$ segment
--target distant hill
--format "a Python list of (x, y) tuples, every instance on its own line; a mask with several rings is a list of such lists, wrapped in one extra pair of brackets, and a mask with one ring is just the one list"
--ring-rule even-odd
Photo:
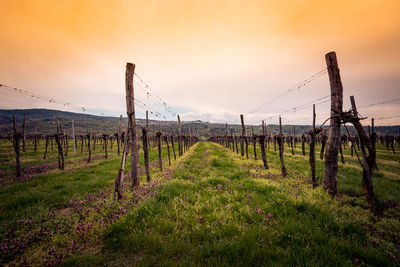
[[(95, 133), (117, 133), (119, 124), (119, 117), (110, 117), (91, 115), (86, 114), (46, 109), (17, 109), (15, 110), (0, 110), (0, 134), (9, 134), (12, 130), (12, 116), (15, 115), (18, 123), (20, 126), (24, 116), (27, 118), (27, 132), (31, 133), (36, 131), (43, 134), (54, 133), (56, 129), (56, 120), (59, 120), (62, 126), (65, 131), (71, 133), (72, 129), (72, 120), (74, 120), (75, 129), (76, 133), (84, 133), (90, 130)], [(206, 139), (215, 134), (225, 134), (225, 124), (204, 122), (197, 120), (196, 121), (184, 122), (182, 125), (183, 132), (188, 132), (189, 128), (195, 131), (201, 138)], [(283, 133), (293, 133), (293, 126), (295, 126), (296, 134), (301, 134), (311, 129), (311, 125), (283, 125)], [(379, 126), (375, 128), (378, 133), (395, 134), (399, 134), (400, 126)], [(177, 122), (170, 121), (162, 124), (163, 132), (167, 128), (169, 132), (177, 132)], [(241, 134), (241, 126), (237, 124), (228, 126), (229, 132), (236, 134)], [(256, 134), (262, 133), (260, 125), (246, 125), (248, 133), (251, 133), (252, 126)], [(271, 124), (267, 126), (267, 133), (277, 133), (279, 130), (279, 125)], [(154, 120), (149, 120), (149, 125), (150, 131), (156, 131), (159, 126), (159, 122)], [(144, 124), (145, 120), (141, 118), (137, 118), (138, 124)], [(123, 127), (126, 127), (127, 119), (123, 118)], [(353, 127), (349, 126), (347, 127), (352, 134), (354, 131)]]

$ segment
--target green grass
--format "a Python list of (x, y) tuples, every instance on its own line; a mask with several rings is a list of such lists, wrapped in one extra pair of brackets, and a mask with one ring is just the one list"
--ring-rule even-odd
[[(290, 172), (288, 177), (282, 178), (278, 175), (273, 179), (254, 179), (250, 172), (256, 168), (262, 174), (280, 172), (274, 158), (269, 165), (273, 168), (269, 171), (262, 170), (259, 163), (241, 159), (219, 146), (201, 142), (191, 158), (189, 166), (175, 174), (175, 180), (162, 188), (156, 198), (148, 199), (124, 218), (111, 226), (104, 236), (105, 250), (116, 262), (124, 258), (123, 264), (148, 265), (181, 265), (188, 266), (221, 265), (225, 266), (272, 265), (286, 266), (293, 265), (316, 265), (323, 266), (350, 265), (356, 262), (379, 266), (389, 266), (395, 263), (388, 257), (385, 249), (394, 249), (393, 244), (386, 244), (379, 247), (372, 244), (373, 237), (363, 227), (372, 221), (377, 220), (385, 224), (391, 221), (385, 218), (377, 219), (366, 210), (359, 207), (353, 207), (332, 199), (320, 188), (312, 190), (307, 176), (298, 175), (307, 164), (293, 160), (287, 160), (287, 167), (297, 172)], [(138, 255), (131, 258), (126, 255)], [(397, 221), (396, 230), (400, 229)], [(208, 157), (203, 156), (208, 153)]]
[[(258, 160), (254, 161), (253, 148), (249, 146), (249, 159), (240, 156), (219, 145), (205, 142), (199, 143), (164, 172), (159, 172), (156, 167), (152, 168), (153, 183), (147, 184), (142, 174), (142, 187), (132, 190), (126, 187), (127, 197), (121, 201), (114, 201), (112, 195), (113, 183), (120, 161), (114, 150), (109, 160), (100, 159), (86, 167), (78, 164), (70, 171), (55, 171), (38, 176), (31, 180), (2, 187), (0, 197), (0, 237), (14, 240), (28, 233), (40, 233), (41, 227), (53, 234), (38, 238), (29, 237), (29, 243), (22, 252), (0, 257), (0, 264), (20, 264), (24, 261), (38, 265), (57, 262), (57, 255), (64, 255), (61, 262), (66, 266), (89, 265), (129, 265), (238, 266), (259, 265), (266, 266), (312, 265), (323, 266), (363, 265), (378, 266), (394, 266), (400, 264), (395, 258), (400, 256), (400, 207), (386, 209), (383, 217), (375, 217), (367, 208), (361, 186), (361, 169), (355, 156), (351, 157), (348, 147), (345, 151), (346, 165), (339, 164), (338, 184), (339, 196), (333, 199), (320, 187), (312, 190), (308, 154), (302, 157), (300, 144), (292, 157), (289, 148), (285, 147), (285, 163), (289, 174), (284, 179), (280, 174), (280, 163), (278, 155), (272, 150), (267, 150), (267, 158), (271, 169), (265, 170), (260, 159), (260, 150), (257, 146)], [(382, 146), (378, 145), (378, 162), (380, 171), (374, 173), (374, 187), (377, 197), (382, 201), (400, 201), (400, 174), (397, 155), (390, 155)], [(323, 174), (323, 161), (319, 161), (319, 149), (317, 149), (317, 175), (321, 184)], [(157, 159), (156, 150), (152, 149), (150, 158), (154, 163)], [(30, 218), (34, 223), (19, 222)], [(77, 227), (84, 226), (84, 235)], [(74, 243), (74, 249), (68, 249)]]

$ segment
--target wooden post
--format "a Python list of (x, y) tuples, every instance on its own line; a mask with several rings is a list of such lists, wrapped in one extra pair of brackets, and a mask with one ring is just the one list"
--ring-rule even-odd
[[(368, 136), (366, 135), (358, 117), (357, 109), (356, 106), (354, 96), (350, 96), (350, 100), (351, 102), (353, 115), (355, 118), (352, 122), (357, 131), (360, 141), (360, 146), (362, 155), (363, 163), (363, 178), (362, 182), (363, 186), (363, 191), (371, 211), (380, 213), (382, 212), (378, 206), (378, 202), (374, 194), (372, 180), (372, 175), (375, 159), (373, 154), (371, 154), (371, 150)], [(367, 156), (365, 147), (368, 149), (369, 155)]]
[(291, 138), (291, 147), (292, 155), (294, 155), (294, 145), (295, 131), (295, 126), (293, 126), (293, 134)]
[(167, 147), (167, 151), (168, 155), (169, 166), (171, 166), (171, 161), (170, 150), (168, 138), (168, 134), (165, 134), (163, 137)]
[(285, 177), (287, 175), (287, 171), (284, 164), (283, 155), (283, 148), (284, 144), (283, 137), (282, 128), (281, 117), (279, 116), (280, 133), (278, 139), (279, 137), (278, 143), (279, 149), (279, 153), (281, 165), (281, 168), (283, 177)]
[(257, 138), (254, 133), (254, 129), (252, 125), (252, 134), (254, 153), (254, 159), (257, 160), (256, 144), (256, 140)]
[(124, 143), (122, 154), (122, 158), (120, 168), (117, 175), (115, 179), (115, 193), (117, 193), (118, 197), (118, 199), (121, 199), (123, 196), (122, 188), (124, 176), (124, 170), (127, 157), (129, 148), (128, 145), (128, 136), (130, 127), (129, 123), (129, 119), (128, 121), (128, 125), (125, 132), (124, 136), (124, 140), (123, 145)]
[(68, 131), (66, 135), (65, 133), (65, 138), (64, 136), (66, 145), (66, 150), (64, 155), (66, 156), (68, 155), (69, 147), (69, 133)]
[(105, 158), (108, 159), (108, 136), (107, 134), (103, 134), (103, 139), (105, 151)]
[(38, 151), (37, 150), (37, 130), (35, 130), (34, 137), (34, 152)]
[(159, 130), (156, 134), (158, 149), (158, 162), (160, 171), (162, 171), (163, 170), (162, 165), (162, 159), (161, 142), (161, 133)]
[(178, 119), (178, 144), (179, 156), (182, 156), (183, 152), (182, 141), (181, 143), (182, 138), (182, 134), (181, 123), (180, 117), (181, 116), (177, 115)]
[(244, 123), (243, 114), (240, 114), (241, 124), (242, 129), (242, 133), (240, 137), (240, 144), (241, 152), (241, 156), (244, 156), (244, 144), (245, 134), (245, 130)]
[(127, 63), (126, 68), (126, 104), (127, 108), (128, 124), (130, 127), (130, 131), (129, 131), (131, 139), (131, 167), (132, 187), (139, 186), (140, 182), (138, 173), (139, 163), (139, 153), (137, 136), (136, 129), (135, 107), (134, 104), (134, 93), (133, 78), (135, 67), (135, 65), (131, 63)]
[(228, 125), (226, 122), (225, 133), (225, 145), (228, 149), (229, 146), (228, 139)]
[(76, 155), (76, 140), (75, 133), (74, 124), (74, 120), (72, 120), (72, 131), (73, 145), (74, 155)]
[(176, 159), (176, 154), (175, 150), (174, 137), (172, 133), (170, 136), (171, 140), (171, 144), (174, 158), (175, 161)]
[(260, 145), (261, 151), (262, 160), (264, 165), (265, 170), (266, 169), (270, 169), (269, 168), (266, 157), (265, 146), (265, 137), (264, 121), (262, 121), (262, 126), (263, 134), (258, 136), (258, 140)]
[(320, 158), (322, 161), (324, 157), (324, 153), (325, 147), (328, 139), (328, 135), (327, 137), (325, 130), (323, 130), (321, 136), (321, 145)]
[(312, 130), (310, 134), (310, 144), (309, 161), (311, 169), (312, 181), (313, 188), (315, 188), (318, 184), (317, 185), (316, 175), (315, 156), (315, 138), (316, 134), (315, 129), (316, 113), (315, 112), (315, 104), (313, 104), (313, 119)]
[(83, 154), (83, 152), (84, 140), (83, 135), (80, 135), (81, 141), (81, 154)]
[(13, 123), (14, 135), (13, 137), (14, 149), (16, 157), (16, 177), (21, 177), (21, 172), (20, 153), (20, 133), (18, 132), (15, 115), (13, 115)]
[(343, 164), (345, 164), (345, 160), (344, 159), (342, 146), (343, 144), (342, 140), (342, 136), (340, 137), (339, 150), (341, 158), (342, 165)]
[(64, 156), (62, 147), (60, 138), (61, 134), (61, 129), (59, 121), (57, 119), (57, 133), (54, 135), (56, 143), (57, 143), (58, 153), (58, 162), (59, 168), (60, 170), (64, 170)]
[[(149, 148), (148, 142), (148, 138), (147, 129), (148, 124), (146, 122), (146, 127), (143, 127), (142, 130), (143, 137), (142, 135), (143, 143), (144, 159), (144, 163), (146, 172), (147, 182), (150, 182), (151, 178), (150, 179), (149, 161), (149, 152), (148, 148)], [(147, 121), (147, 118), (146, 119)]]
[(43, 160), (45, 160), (47, 155), (48, 146), (50, 137), (48, 136), (46, 136), (45, 150), (43, 158)]
[(91, 141), (92, 135), (91, 130), (87, 135), (88, 140), (87, 144), (88, 150), (88, 157), (87, 162), (90, 163), (91, 161)]
[(331, 92), (331, 106), (329, 135), (326, 148), (325, 159), (324, 184), (324, 189), (328, 191), (332, 197), (337, 194), (337, 183), (338, 161), (338, 152), (340, 140), (341, 119), (337, 116), (342, 112), (343, 102), (343, 88), (340, 75), (340, 72), (335, 52), (331, 52), (325, 55), (330, 82)]
[(24, 115), (23, 119), (22, 128), (23, 134), (22, 132), (23, 136), (23, 152), (26, 152), (26, 118)]
[[(376, 158), (376, 145), (377, 135), (375, 131), (374, 124), (374, 118), (371, 118), (371, 133), (370, 137), (371, 147), (371, 153), (374, 158)], [(373, 167), (374, 169), (379, 170), (378, 166), (377, 165), (375, 160), (375, 163)]]

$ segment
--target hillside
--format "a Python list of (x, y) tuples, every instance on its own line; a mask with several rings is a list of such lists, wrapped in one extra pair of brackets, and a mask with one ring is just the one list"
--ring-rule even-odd
[[(19, 109), (17, 110), (0, 110), (0, 134), (8, 134), (12, 129), (12, 116), (15, 115), (18, 122), (21, 122), (24, 116), (27, 118), (27, 133), (38, 132), (44, 134), (55, 132), (56, 126), (56, 120), (59, 120), (64, 130), (71, 133), (72, 120), (74, 120), (75, 129), (77, 133), (86, 132), (89, 130), (100, 133), (114, 133), (118, 131), (119, 117), (110, 117), (100, 116), (46, 109)], [(225, 133), (225, 124), (219, 123), (213, 123), (198, 121), (183, 121), (182, 126), (183, 132), (189, 132), (189, 127), (197, 133), (202, 139), (206, 139), (211, 136)], [(293, 126), (296, 128), (296, 134), (301, 134), (312, 129), (310, 125), (282, 125), (284, 134), (288, 134), (293, 132)], [(378, 133), (391, 134), (399, 134), (400, 126), (379, 126), (375, 128)], [(177, 122), (168, 121), (163, 123), (163, 132), (167, 126), (169, 132), (177, 132)], [(238, 124), (229, 124), (229, 132), (236, 134), (241, 134), (241, 126)], [(277, 133), (279, 130), (279, 125), (275, 124), (267, 124), (267, 133)], [(159, 128), (159, 122), (154, 120), (149, 120), (150, 132)], [(250, 134), (252, 126), (255, 133), (261, 133), (261, 129), (260, 125), (246, 125)], [(137, 118), (138, 124), (144, 124), (144, 118)], [(349, 131), (352, 133), (354, 132), (353, 126), (348, 126)], [(122, 124), (126, 125), (127, 121), (125, 117)], [(344, 129), (341, 130), (345, 133)]]

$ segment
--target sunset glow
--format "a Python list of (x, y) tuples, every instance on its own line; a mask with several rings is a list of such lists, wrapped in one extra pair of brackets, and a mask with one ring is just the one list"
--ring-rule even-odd
[[(1, 90), (0, 108), (43, 108), (80, 111), (82, 106), (95, 112), (117, 116), (126, 114), (124, 98), (124, 70), (126, 62), (136, 63), (136, 72), (185, 120), (239, 123), (239, 113), (246, 113), (246, 122), (256, 124), (263, 120), (275, 124), (280, 113), (284, 122), (295, 122), (299, 124), (310, 124), (311, 108), (286, 114), (282, 114), (286, 110), (329, 94), (328, 76), (324, 75), (290, 95), (250, 113), (257, 107), (326, 67), (324, 56), (328, 51), (336, 51), (343, 80), (345, 109), (349, 107), (349, 96), (354, 95), (359, 106), (399, 98), (400, 68), (400, 0), (375, 1), (371, 0), (329, 1), (304, 0), (290, 1), (46, 1), (26, 1), (4, 0), (0, 2), (1, 15), (0, 19), (0, 83), (40, 94), (72, 104), (64, 106), (38, 100), (6, 90)], [(363, 116), (379, 118), (377, 124), (400, 124), (400, 117), (385, 119), (400, 114), (400, 101), (359, 109)], [(136, 97), (169, 116), (139, 88), (135, 88)], [(329, 102), (317, 105), (318, 123), (325, 119)], [(138, 109), (139, 117), (143, 117), (143, 110)]]

